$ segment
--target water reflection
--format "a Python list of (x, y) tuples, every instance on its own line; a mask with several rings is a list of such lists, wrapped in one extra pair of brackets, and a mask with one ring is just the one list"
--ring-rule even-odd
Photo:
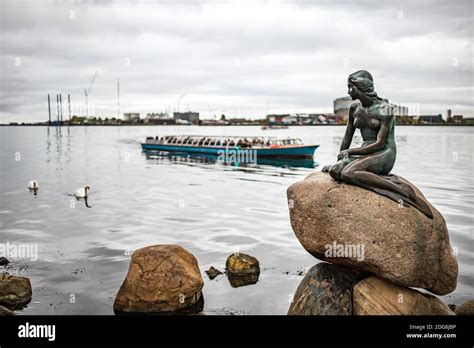
[(76, 197), (77, 200), (80, 201), (82, 200), (87, 208), (92, 208), (92, 207), (88, 202), (88, 196), (87, 196), (83, 198), (80, 198)]
[(172, 154), (168, 152), (154, 151), (146, 151), (143, 152), (148, 160), (157, 161), (164, 159), (174, 163), (191, 163), (215, 165), (218, 164), (225, 166), (232, 167), (255, 168), (259, 168), (259, 165), (265, 165), (288, 168), (290, 167), (299, 168), (314, 168), (319, 165), (312, 159), (304, 159), (268, 158), (256, 158), (256, 163), (236, 162), (223, 160), (217, 156), (205, 154), (194, 155), (182, 153), (184, 154), (176, 153)]
[(249, 275), (234, 276), (228, 275), (228, 279), (230, 284), (233, 288), (237, 288), (241, 287), (255, 284), (258, 282), (259, 276), (254, 274), (247, 274)]

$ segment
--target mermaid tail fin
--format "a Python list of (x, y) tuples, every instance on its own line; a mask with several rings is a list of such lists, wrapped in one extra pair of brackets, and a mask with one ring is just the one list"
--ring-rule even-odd
[(397, 193), (390, 191), (382, 189), (370, 187), (365, 187), (377, 193), (385, 196), (393, 200), (398, 203), (401, 203), (405, 206), (410, 205), (414, 207), (431, 219), (433, 219), (433, 215), (428, 203), (424, 197), (417, 195), (411, 184), (400, 177), (396, 175), (389, 175), (385, 176), (380, 176), (389, 181), (393, 184), (398, 186), (402, 188), (404, 192), (408, 192), (406, 196), (403, 196)]

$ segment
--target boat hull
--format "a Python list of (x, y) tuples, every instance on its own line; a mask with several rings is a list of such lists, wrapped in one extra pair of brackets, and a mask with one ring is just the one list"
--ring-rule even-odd
[(171, 152), (195, 154), (203, 154), (219, 156), (233, 151), (255, 151), (256, 156), (262, 158), (312, 158), (316, 149), (317, 149), (318, 145), (280, 147), (274, 148), (248, 148), (226, 147), (200, 147), (159, 144), (143, 143), (141, 144), (143, 151), (158, 151)]

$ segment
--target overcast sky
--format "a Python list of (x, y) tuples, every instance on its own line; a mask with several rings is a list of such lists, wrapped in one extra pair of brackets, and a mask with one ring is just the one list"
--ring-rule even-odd
[(88, 88), (95, 71), (99, 74), (91, 90), (89, 100), (92, 115), (117, 116), (117, 78), (120, 79), (120, 111), (147, 113), (180, 110), (199, 111), (204, 118), (224, 113), (229, 116), (258, 118), (270, 113), (332, 112), (333, 98), (347, 95), (346, 76), (359, 69), (369, 70), (374, 77), (376, 90), (379, 95), (393, 102), (408, 104), (412, 113), (445, 115), (449, 107), (454, 113), (473, 117), (473, 1), (392, 1), (388, 4), (379, 0), (369, 1), (163, 1), (15, 1), (1, 0), (1, 49), (0, 122), (23, 121), (41, 121), (47, 119), (47, 93), (51, 94), (54, 100), (57, 93), (62, 93), (64, 101), (69, 92), (73, 105), (73, 114), (85, 114), (84, 88)]

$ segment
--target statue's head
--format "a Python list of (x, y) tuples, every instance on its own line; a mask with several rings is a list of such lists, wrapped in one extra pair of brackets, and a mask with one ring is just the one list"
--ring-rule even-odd
[(368, 71), (364, 70), (360, 70), (349, 75), (348, 80), (348, 93), (352, 98), (354, 100), (358, 99), (360, 100), (364, 98), (376, 98), (377, 95), (374, 89), (373, 77)]

